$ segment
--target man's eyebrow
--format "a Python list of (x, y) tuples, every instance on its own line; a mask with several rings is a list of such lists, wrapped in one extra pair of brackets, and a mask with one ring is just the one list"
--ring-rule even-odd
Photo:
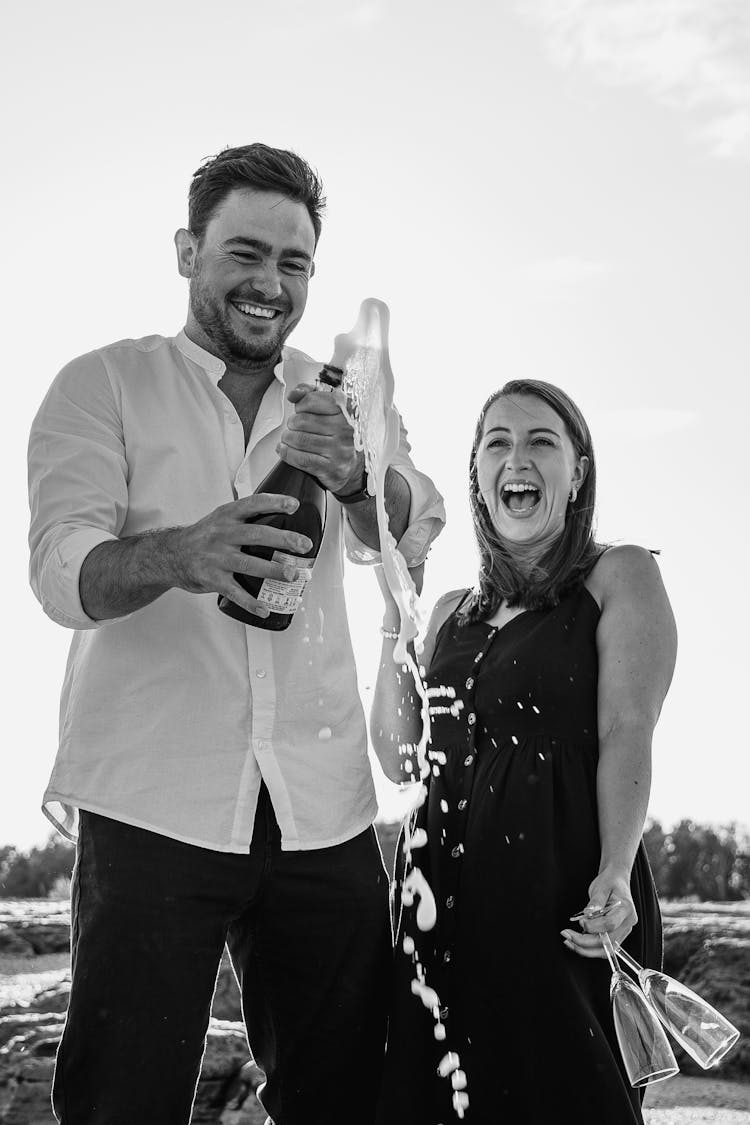
[[(533, 428), (528, 431), (529, 434), (544, 433), (549, 433), (559, 438), (561, 436), (555, 431), (548, 427), (536, 427), (538, 428)], [(511, 432), (508, 427), (496, 426), (489, 429), (487, 433), (498, 431), (509, 433)]]
[[(251, 238), (244, 236), (236, 236), (226, 240), (225, 246), (231, 246), (240, 245), (249, 247), (255, 249), (264, 254), (269, 255), (273, 252), (273, 248), (270, 244), (257, 239)], [(299, 258), (304, 260), (308, 263), (312, 261), (312, 257), (305, 251), (296, 247), (282, 248), (281, 256)]]

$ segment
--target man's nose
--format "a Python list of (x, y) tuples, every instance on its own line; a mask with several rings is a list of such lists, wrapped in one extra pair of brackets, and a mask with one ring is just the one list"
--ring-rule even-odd
[(281, 288), (279, 271), (275, 264), (271, 262), (265, 262), (258, 267), (253, 273), (253, 286), (268, 299), (273, 299), (279, 296), (282, 292)]

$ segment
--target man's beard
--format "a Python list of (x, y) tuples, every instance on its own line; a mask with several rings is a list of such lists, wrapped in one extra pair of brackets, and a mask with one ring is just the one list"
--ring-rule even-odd
[(256, 341), (242, 336), (236, 332), (230, 320), (230, 313), (216, 302), (207, 286), (203, 286), (201, 271), (199, 266), (191, 275), (189, 290), (191, 311), (195, 319), (214, 346), (217, 356), (229, 365), (253, 368), (277, 359), (280, 355), (283, 342), (280, 326), (272, 335)]

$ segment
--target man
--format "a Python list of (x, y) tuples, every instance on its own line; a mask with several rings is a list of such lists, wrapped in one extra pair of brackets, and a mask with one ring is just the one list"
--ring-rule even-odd
[[(76, 359), (57, 376), (34, 422), (30, 442), (31, 584), (48, 615), (75, 631), (63, 688), (59, 752), (43, 804), (48, 816), (79, 845), (72, 894), (72, 988), (67, 1022), (58, 1054), (52, 1104), (62, 1125), (181, 1123), (189, 1121), (219, 961), (226, 940), (239, 981), (250, 1047), (267, 1078), (261, 1100), (276, 1125), (371, 1121), (383, 1050), (386, 980), (390, 949), (387, 882), (372, 825), (376, 808), (343, 595), (343, 544), (356, 562), (377, 559), (375, 504), (364, 489), (363, 459), (334, 397), (311, 389), (320, 365), (284, 342), (304, 312), (324, 200), (316, 174), (295, 154), (257, 144), (225, 151), (196, 171), (190, 190), (189, 227), (176, 234), (178, 266), (191, 291), (186, 328), (176, 336), (123, 341)], [(278, 456), (315, 474), (331, 495), (324, 539), (300, 608), (287, 631), (274, 634), (219, 613), (217, 593), (252, 612), (264, 612), (234, 578), (235, 573), (293, 580), (294, 565), (259, 560), (240, 549), (253, 544), (304, 554), (310, 544), (303, 536), (245, 523), (256, 512), (290, 510), (287, 498), (252, 493)], [(441, 496), (411, 462), (405, 436), (387, 483), (390, 526), (410, 567), (420, 565), (443, 520)]]

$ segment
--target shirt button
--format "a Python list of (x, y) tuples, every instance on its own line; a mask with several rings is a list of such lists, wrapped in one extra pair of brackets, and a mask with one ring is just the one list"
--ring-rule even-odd
[(473, 725), (476, 721), (476, 716), (473, 712), (468, 714), (467, 719), (469, 726)]
[(470, 754), (465, 758), (464, 763), (465, 766), (469, 766), (471, 765), (473, 760), (473, 756)]
[(256, 677), (262, 679), (266, 677), (266, 670), (261, 668), (256, 670)]
[(262, 751), (266, 749), (266, 744), (264, 740), (258, 740), (257, 743), (257, 747), (258, 751)]
[(462, 811), (467, 807), (468, 801), (465, 799), (461, 799), (458, 803), (458, 808), (461, 812)]
[(444, 1006), (439, 1009), (439, 1015), (441, 1020), (444, 1021), (446, 1020), (448, 1016), (449, 1010), (448, 1006)]
[(446, 963), (450, 962), (452, 955), (451, 950), (445, 950), (443, 956), (443, 961)]
[(451, 851), (451, 855), (453, 858), (457, 858), (462, 854), (463, 849), (461, 845), (456, 845)]
[(474, 684), (474, 679), (470, 676), (466, 681), (465, 685), (467, 690), (471, 690)]
[(455, 899), (452, 895), (447, 897), (446, 902), (446, 907), (451, 910), (455, 904)]

